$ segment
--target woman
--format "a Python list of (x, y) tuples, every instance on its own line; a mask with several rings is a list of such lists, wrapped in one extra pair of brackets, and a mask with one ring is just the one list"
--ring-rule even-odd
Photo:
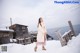
[(46, 40), (46, 32), (47, 34), (44, 23), (42, 18), (40, 16), (38, 23), (38, 27), (37, 25), (38, 29), (37, 40), (35, 48), (34, 47), (35, 53), (37, 51), (37, 47), (38, 45), (42, 45), (42, 50), (46, 50), (44, 46), (45, 46)]

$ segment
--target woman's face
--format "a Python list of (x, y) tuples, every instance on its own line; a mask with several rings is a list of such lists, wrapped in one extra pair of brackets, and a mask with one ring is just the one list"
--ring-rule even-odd
[(43, 22), (43, 19), (41, 17), (40, 21)]

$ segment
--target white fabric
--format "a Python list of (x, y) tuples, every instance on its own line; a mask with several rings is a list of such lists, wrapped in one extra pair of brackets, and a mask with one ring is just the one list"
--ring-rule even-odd
[(37, 42), (44, 42), (45, 41), (44, 37), (45, 39), (45, 34), (43, 34), (47, 32), (46, 31), (44, 23), (41, 23), (41, 26), (39, 23), (38, 29), (37, 40)]

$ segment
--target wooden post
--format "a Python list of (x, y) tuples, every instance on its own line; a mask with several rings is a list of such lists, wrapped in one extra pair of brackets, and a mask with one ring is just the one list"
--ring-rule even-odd
[(12, 27), (12, 18), (10, 18), (10, 23)]
[(56, 33), (58, 38), (59, 38), (60, 41), (62, 46), (68, 45), (67, 44), (67, 43), (61, 36), (61, 34), (58, 30)]
[(76, 36), (72, 25), (71, 21), (68, 21), (70, 28), (73, 34), (73, 36)]

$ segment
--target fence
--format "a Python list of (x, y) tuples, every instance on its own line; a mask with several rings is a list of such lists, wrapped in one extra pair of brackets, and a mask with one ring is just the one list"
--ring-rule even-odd
[(63, 46), (67, 45), (68, 41), (72, 39), (73, 36), (76, 36), (72, 25), (71, 21), (68, 21), (70, 29), (70, 30), (66, 32), (62, 35), (61, 34), (58, 29), (58, 31), (56, 31), (56, 34), (60, 41), (62, 46)]

